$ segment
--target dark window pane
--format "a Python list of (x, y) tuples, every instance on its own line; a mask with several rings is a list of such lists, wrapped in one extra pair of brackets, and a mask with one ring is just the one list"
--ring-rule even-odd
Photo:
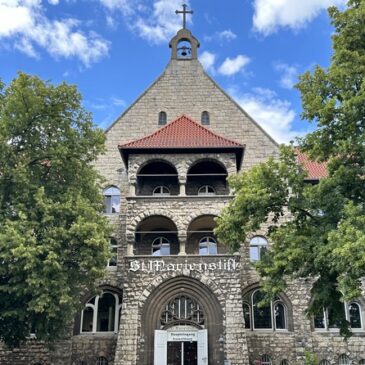
[(325, 321), (323, 313), (322, 315), (318, 315), (314, 317), (314, 327), (317, 329), (324, 329), (325, 327)]
[(361, 328), (361, 317), (360, 308), (358, 304), (356, 303), (351, 303), (348, 308), (349, 312), (349, 316), (351, 328)]
[(110, 331), (114, 331), (115, 304), (115, 296), (109, 293), (104, 293), (99, 299), (98, 307), (97, 322), (97, 331), (105, 332)]
[(285, 309), (284, 305), (280, 303), (276, 303), (274, 307), (275, 323), (276, 329), (285, 329), (286, 327)]
[(92, 332), (93, 326), (93, 315), (94, 311), (92, 308), (88, 307), (86, 307), (83, 311), (83, 317), (82, 328), (82, 332)]
[(251, 327), (251, 319), (250, 308), (248, 304), (244, 303), (243, 306), (243, 311), (245, 326), (245, 328), (250, 329)]
[(253, 296), (253, 306), (254, 324), (254, 328), (259, 329), (272, 329), (271, 310), (271, 306), (269, 305), (261, 306), (259, 307), (258, 303), (263, 299), (263, 295), (260, 291), (256, 291)]

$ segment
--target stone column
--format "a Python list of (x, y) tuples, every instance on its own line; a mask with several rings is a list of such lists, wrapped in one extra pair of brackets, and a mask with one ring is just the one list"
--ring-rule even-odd
[(186, 196), (186, 179), (184, 178), (180, 178), (179, 181), (179, 195), (182, 196)]
[(129, 190), (130, 197), (131, 196), (136, 196), (136, 181), (134, 180), (132, 181), (130, 181)]
[(134, 256), (134, 251), (133, 253), (134, 246), (135, 236), (131, 234), (127, 234), (127, 255), (130, 256)]
[(186, 254), (186, 244), (187, 236), (186, 232), (182, 232), (181, 234), (180, 232), (178, 236), (180, 245), (179, 248), (179, 255), (181, 256), (185, 256)]

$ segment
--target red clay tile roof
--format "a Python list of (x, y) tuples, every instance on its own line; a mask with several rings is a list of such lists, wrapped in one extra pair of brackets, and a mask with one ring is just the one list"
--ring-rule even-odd
[(135, 149), (166, 148), (243, 148), (244, 145), (221, 136), (217, 134), (186, 116), (184, 115), (176, 119), (154, 132), (144, 137), (118, 146), (121, 149)]
[(318, 180), (320, 179), (328, 176), (327, 165), (326, 163), (321, 163), (313, 161), (310, 160), (308, 156), (304, 153), (297, 150), (296, 153), (298, 162), (303, 165), (304, 168), (308, 173), (306, 180)]

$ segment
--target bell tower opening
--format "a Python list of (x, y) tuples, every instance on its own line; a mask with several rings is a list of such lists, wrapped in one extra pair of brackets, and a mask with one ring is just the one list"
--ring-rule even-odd
[(193, 11), (187, 9), (187, 5), (183, 3), (183, 10), (176, 10), (176, 14), (183, 14), (183, 28), (179, 30), (175, 37), (171, 40), (169, 46), (172, 50), (171, 59), (176, 60), (190, 60), (197, 59), (197, 50), (200, 46), (198, 41), (191, 33), (186, 27), (186, 14), (193, 14)]

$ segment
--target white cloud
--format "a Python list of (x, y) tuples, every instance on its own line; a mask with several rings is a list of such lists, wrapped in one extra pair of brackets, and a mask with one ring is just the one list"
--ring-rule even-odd
[(226, 76), (230, 76), (235, 74), (242, 70), (250, 61), (250, 60), (247, 56), (243, 55), (238, 55), (238, 56), (232, 59), (228, 57), (225, 60), (220, 67), (219, 66), (218, 72)]
[(294, 85), (298, 82), (298, 74), (299, 74), (298, 70), (295, 66), (291, 66), (285, 63), (275, 63), (274, 66), (275, 70), (281, 73), (280, 86), (287, 89), (292, 89)]
[(215, 73), (214, 64), (215, 64), (216, 56), (215, 54), (208, 51), (204, 51), (199, 57), (199, 60), (202, 64), (205, 70), (210, 72)]
[[(119, 10), (125, 18), (125, 20), (129, 28), (136, 32), (141, 38), (145, 39), (152, 44), (157, 44), (164, 43), (170, 39), (182, 26), (182, 19), (181, 15), (175, 15), (175, 9), (181, 9), (181, 0), (154, 0), (152, 7), (148, 7), (142, 0), (100, 0), (102, 5), (111, 11), (114, 10)], [(191, 17), (188, 15), (187, 20), (188, 24), (191, 23)], [(189, 9), (189, 1), (184, 1), (188, 6)]]
[(306, 132), (294, 130), (293, 125), (296, 115), (289, 101), (279, 99), (276, 93), (270, 89), (256, 88), (250, 93), (241, 93), (236, 89), (230, 90), (231, 95), (250, 116), (259, 123), (261, 127), (279, 143), (287, 143), (292, 140), (297, 136), (302, 136)]
[[(0, 0), (0, 39), (10, 39), (13, 37), (15, 48), (32, 57), (39, 57), (35, 47), (42, 48), (54, 57), (63, 57), (68, 58), (75, 57), (82, 61), (84, 65), (88, 66), (102, 57), (108, 54), (109, 47), (109, 43), (94, 32), (85, 33), (79, 29), (81, 24), (78, 20), (70, 18), (59, 20), (49, 20), (45, 15), (41, 0)], [(55, 0), (52, 2), (56, 4)]]
[(58, 5), (59, 4), (59, 0), (48, 0), (48, 3), (52, 5)]
[(298, 29), (304, 26), (314, 18), (322, 11), (326, 9), (330, 6), (341, 6), (346, 4), (348, 0), (307, 0), (303, 1), (283, 0), (254, 0), (254, 12), (253, 21), (254, 29), (264, 35), (268, 35), (276, 31), (280, 27), (288, 27), (294, 29)]
[(105, 6), (107, 8), (111, 10), (119, 10), (126, 16), (134, 13), (133, 9), (136, 1), (130, 0), (100, 0), (101, 4)]
[(234, 38), (238, 38), (236, 37), (238, 36), (229, 29), (227, 30), (223, 30), (225, 31), (218, 32), (218, 37), (222, 40), (230, 41), (236, 39)]

